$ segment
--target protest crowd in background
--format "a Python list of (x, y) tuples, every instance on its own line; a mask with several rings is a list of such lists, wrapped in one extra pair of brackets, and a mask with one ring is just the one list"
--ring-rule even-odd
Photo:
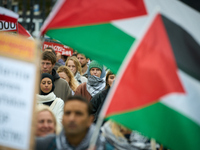
[[(55, 68), (56, 61), (59, 62), (52, 48), (50, 52), (47, 47), (42, 54), (42, 58), (40, 67), (41, 73), (40, 92), (38, 95), (37, 103), (41, 105), (42, 104), (49, 107), (49, 108), (55, 115), (55, 119), (51, 118), (51, 122), (47, 114), (45, 119), (44, 115), (40, 112), (48, 112), (47, 109), (42, 109), (37, 113), (38, 119), (36, 123), (37, 127), (36, 149), (41, 150), (47, 149), (52, 150), (57, 148), (60, 149), (87, 149), (89, 145), (90, 139), (94, 131), (94, 127), (103, 104), (110, 89), (115, 79), (115, 75), (107, 67), (107, 71), (104, 66), (94, 60), (90, 60), (89, 64), (89, 58), (86, 58), (84, 54), (81, 54), (84, 60), (77, 59), (76, 55), (68, 57), (65, 64)], [(113, 122), (107, 122), (102, 124), (102, 129), (99, 134), (96, 146), (96, 149), (106, 149), (110, 150), (119, 149), (142, 149), (147, 150), (152, 149), (151, 147), (150, 140), (138, 133), (127, 129)], [(56, 87), (55, 81), (59, 79), (66, 84), (67, 90), (70, 91), (66, 98), (60, 99), (61, 96), (54, 90)], [(87, 77), (83, 76), (82, 67), (86, 66), (88, 66), (86, 71)], [(160, 145), (157, 145), (157, 149), (159, 149)], [(62, 120), (60, 115), (63, 115)], [(80, 61), (82, 61), (83, 66)], [(63, 86), (62, 90), (64, 90)], [(37, 134), (42, 133), (44, 134)]]
[[(13, 77), (20, 80), (15, 82), (21, 82), (23, 77), (32, 88), (33, 95), (29, 92), (30, 88), (24, 83), (25, 91), (34, 98), (29, 109), (31, 113), (22, 113), (26, 116), (31, 114), (32, 118), (23, 124), (28, 124), (30, 132), (26, 138), (31, 141), (28, 146), (35, 150), (191, 150), (196, 150), (200, 141), (200, 121), (199, 117), (200, 97), (200, 39), (199, 27), (200, 23), (200, 9), (193, 8), (180, 1), (171, 0), (167, 1), (155, 0), (137, 0), (133, 1), (125, 0), (119, 0), (115, 2), (111, 0), (95, 1), (89, 3), (85, 0), (81, 4), (75, 0), (59, 0), (55, 5), (50, 15), (44, 22), (37, 37), (33, 37), (18, 21), (19, 15), (0, 6), (0, 55), (0, 78), (4, 75), (6, 79), (4, 84), (4, 78), (0, 80), (0, 91), (9, 87), (17, 91), (15, 95), (20, 95), (21, 86), (10, 85), (7, 79), (13, 72)], [(15, 134), (8, 130), (0, 130), (0, 150), (10, 145), (4, 141), (8, 139), (19, 139), (18, 145), (23, 136)], [(25, 106), (23, 102), (17, 102), (20, 98), (11, 98), (0, 92), (0, 104)], [(30, 73), (16, 72), (21, 68), (20, 60), (37, 67), (34, 73), (28, 71), (29, 66), (21, 69)], [(0, 108), (0, 125), (9, 120), (8, 115), (2, 110), (3, 105)], [(8, 63), (2, 63), (14, 59), (20, 63), (11, 62), (12, 65), (18, 65), (13, 69), (4, 67)], [(28, 82), (31, 77), (35, 79), (33, 84)], [(13, 53), (9, 56), (7, 52), (13, 48)], [(6, 35), (12, 35), (14, 40), (10, 40)], [(21, 40), (22, 35), (25, 43), (16, 41)], [(161, 10), (154, 9), (158, 4)], [(26, 40), (34, 42), (32, 46)], [(30, 52), (28, 48), (36, 50)], [(8, 21), (9, 28), (5, 27)], [(19, 53), (22, 48), (24, 53)], [(24, 121), (21, 117), (19, 122)], [(15, 145), (11, 147), (15, 150)]]

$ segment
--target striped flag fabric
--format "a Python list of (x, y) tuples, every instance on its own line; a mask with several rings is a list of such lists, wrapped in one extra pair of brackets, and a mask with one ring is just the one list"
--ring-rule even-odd
[(200, 85), (200, 73), (198, 67), (200, 63), (196, 58), (200, 58), (200, 48), (196, 41), (186, 31), (164, 15), (160, 15), (158, 14), (147, 29), (143, 37), (137, 46), (130, 52), (121, 68), (119, 77), (109, 95), (107, 103), (103, 111), (106, 117), (124, 125), (132, 130), (136, 130), (148, 137), (157, 139), (155, 140), (171, 150), (195, 150), (199, 149), (200, 137)]
[[(81, 53), (84, 53), (85, 55), (102, 63), (116, 73), (123, 60), (130, 48), (133, 43), (137, 37), (137, 35), (131, 35), (125, 32), (116, 25), (120, 24), (127, 23), (127, 19), (140, 17), (148, 14), (145, 8), (143, 0), (136, 0), (132, 1), (128, 0), (81, 0), (83, 1), (75, 0), (59, 0), (55, 6), (52, 12), (45, 22), (41, 29), (42, 34), (46, 33), (50, 37), (60, 41), (62, 43), (71, 47)], [(133, 26), (128, 26), (131, 28)]]
[(17, 22), (17, 20), (19, 16), (19, 15), (10, 10), (7, 9), (3, 7), (0, 7), (0, 20), (8, 22)]
[[(89, 57), (100, 62), (109, 68), (116, 74), (122, 62), (127, 61), (121, 67), (125, 74), (121, 74), (115, 84), (109, 96), (108, 100), (110, 104), (105, 107), (109, 108), (105, 111), (106, 117), (114, 120), (134, 130), (139, 131), (145, 135), (154, 138), (160, 143), (172, 150), (196, 150), (200, 141), (200, 76), (200, 29), (200, 13), (180, 1), (172, 0), (143, 0), (136, 0), (132, 1), (126, 0), (104, 0), (100, 1), (94, 0), (82, 0), (81, 2), (76, 0), (59, 0), (41, 29), (41, 35), (45, 34), (75, 49)], [(143, 38), (141, 30), (153, 12), (156, 6), (158, 6), (162, 15), (157, 15)], [(137, 50), (132, 52), (135, 41), (142, 38)], [(129, 67), (125, 66), (130, 63)]]
[(65, 45), (68, 45), (91, 58), (100, 62), (109, 68), (116, 74), (127, 53), (136, 39), (140, 38), (141, 34), (141, 29), (147, 21), (150, 15), (157, 5), (160, 9), (161, 13), (172, 19), (175, 23), (179, 25), (196, 39), (198, 44), (200, 43), (200, 34), (196, 30), (200, 25), (199, 12), (189, 7), (185, 4), (179, 1), (173, 0), (162, 1), (160, 0), (136, 0), (132, 1), (128, 0), (105, 0), (101, 1), (95, 0), (82, 0), (81, 2), (77, 0), (59, 0), (56, 4), (53, 10), (45, 22), (41, 29), (41, 35), (45, 34), (50, 37), (58, 40)]

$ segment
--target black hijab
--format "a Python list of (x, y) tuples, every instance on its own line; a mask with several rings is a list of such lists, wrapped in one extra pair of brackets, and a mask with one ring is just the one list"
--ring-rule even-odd
[(44, 93), (41, 89), (40, 87), (40, 95), (47, 95), (52, 92), (53, 92), (53, 91), (55, 87), (53, 78), (51, 74), (47, 73), (42, 73), (40, 83), (41, 84), (42, 79), (47, 78), (51, 79), (52, 83), (52, 88), (50, 92), (48, 93)]

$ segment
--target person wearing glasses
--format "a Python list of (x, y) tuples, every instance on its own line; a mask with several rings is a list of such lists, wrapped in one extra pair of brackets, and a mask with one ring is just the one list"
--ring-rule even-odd
[(41, 63), (40, 68), (41, 74), (44, 73), (48, 73), (52, 75), (53, 77), (53, 79), (55, 86), (54, 92), (56, 96), (60, 98), (65, 101), (68, 96), (71, 96), (72, 92), (70, 87), (69, 86), (68, 82), (61, 78), (60, 77), (54, 68), (56, 61), (56, 57), (52, 52), (48, 51), (44, 51), (42, 54)]

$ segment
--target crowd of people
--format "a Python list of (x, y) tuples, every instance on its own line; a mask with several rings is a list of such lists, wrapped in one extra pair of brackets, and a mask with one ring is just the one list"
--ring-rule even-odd
[[(36, 121), (36, 130), (35, 134), (36, 138), (35, 150), (86, 150), (89, 148), (91, 137), (95, 129), (95, 125), (98, 119), (99, 114), (103, 105), (107, 95), (112, 87), (116, 76), (109, 70), (95, 60), (91, 60), (83, 54), (78, 53), (68, 57), (65, 61), (50, 47), (48, 47), (42, 51), (40, 68), (41, 76), (39, 86), (39, 92), (36, 97), (37, 98)], [(151, 150), (152, 146), (149, 139), (146, 138), (136, 131), (132, 131), (110, 120), (103, 123), (96, 142), (96, 150)], [(157, 143), (156, 148), (160, 150), (160, 146)]]

